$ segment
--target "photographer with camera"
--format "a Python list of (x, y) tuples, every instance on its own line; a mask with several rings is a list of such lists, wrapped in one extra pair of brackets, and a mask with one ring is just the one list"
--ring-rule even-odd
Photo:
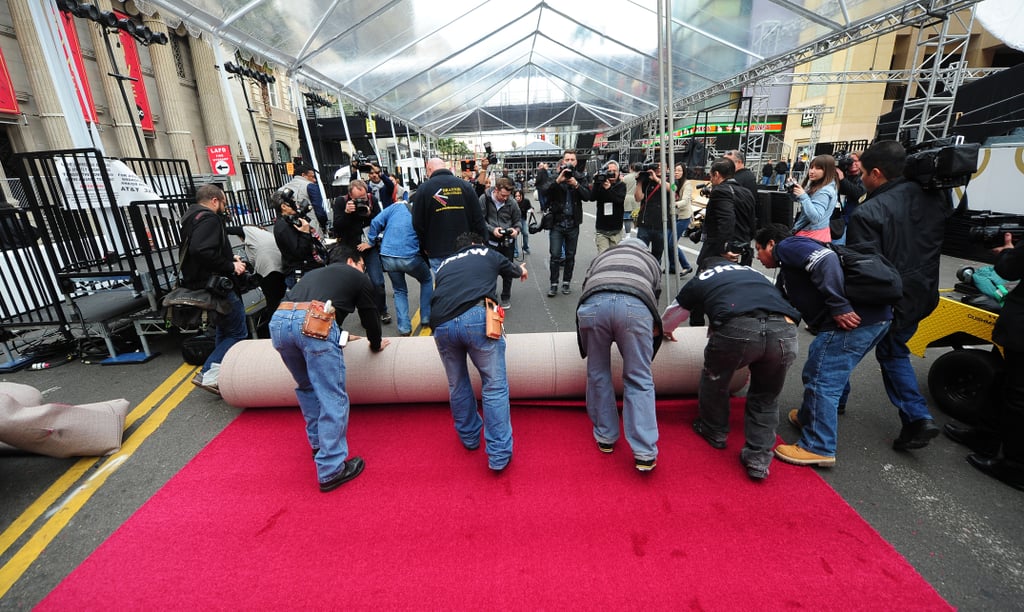
[[(749, 245), (756, 230), (756, 209), (754, 197), (749, 190), (739, 185), (733, 178), (735, 166), (732, 160), (723, 157), (716, 160), (711, 164), (710, 175), (711, 191), (704, 213), (704, 220), (702, 225), (703, 245), (696, 261), (698, 268), (711, 256), (720, 256), (749, 266), (753, 259), (753, 252)], [(737, 253), (733, 248), (739, 248), (743, 252)]]
[(286, 188), (271, 195), (271, 207), (276, 215), (273, 233), (276, 244), (281, 254), (282, 267), (285, 272), (285, 282), (286, 290), (290, 290), (305, 272), (326, 265), (326, 249), (313, 229), (305, 211), (298, 211), (290, 189)]
[(307, 207), (312, 207), (315, 216), (310, 219), (311, 225), (322, 235), (327, 229), (328, 219), (319, 185), (316, 182), (316, 172), (308, 166), (303, 164), (295, 164), (294, 169), (294, 175), (292, 180), (281, 187), (278, 191), (290, 189), (294, 195), (293, 203), (296, 210), (303, 210)]
[(825, 243), (832, 242), (830, 219), (838, 201), (836, 163), (832, 155), (818, 155), (811, 160), (809, 169), (802, 185), (792, 178), (786, 178), (785, 187), (792, 200), (799, 203), (801, 208), (792, 228), (796, 235), (805, 236)]
[(939, 300), (940, 258), (945, 229), (947, 207), (944, 198), (937, 191), (925, 191), (917, 182), (903, 178), (907, 156), (904, 147), (896, 141), (880, 141), (871, 145), (860, 158), (863, 184), (868, 191), (867, 199), (851, 214), (846, 236), (848, 246), (863, 252), (881, 254), (900, 272), (904, 295), (895, 306), (892, 326), (876, 347), (875, 354), (883, 373), (882, 380), (891, 401), (898, 408), (902, 427), (892, 446), (896, 451), (924, 448), (941, 431), (930, 414), (926, 400), (920, 391), (914, 369), (910, 361), (907, 341), (916, 333), (919, 322), (934, 310)]
[(491, 150), (489, 143), (485, 143), (485, 147), (487, 155), (480, 160), (480, 168), (473, 180), (473, 185), (478, 197), (482, 197), (495, 182), (495, 177), (489, 167), (497, 163), (497, 158)]
[(215, 330), (216, 345), (201, 369), (191, 381), (195, 385), (214, 394), (220, 395), (217, 381), (221, 362), (228, 350), (237, 342), (248, 337), (244, 306), (238, 293), (234, 279), (246, 272), (246, 265), (233, 252), (225, 228), (228, 213), (225, 193), (217, 185), (203, 185), (196, 190), (197, 203), (192, 205), (183, 215), (181, 223), (183, 247), (187, 247), (182, 255), (180, 283), (183, 287), (197, 289), (208, 289), (229, 302), (231, 311), (215, 318), (212, 325)]
[[(944, 426), (944, 433), (953, 441), (967, 446), (972, 452), (966, 459), (976, 469), (1019, 490), (1024, 490), (1024, 283), (1019, 283), (1006, 297), (992, 333), (992, 340), (1002, 347), (1004, 368), (1000, 401), (979, 407), (979, 425), (967, 426), (950, 423)], [(1024, 247), (1014, 247), (1014, 233), (1007, 232), (1003, 236), (1003, 244), (993, 250), (999, 254), (994, 266), (997, 274), (1008, 280), (1021, 280), (1024, 276)]]
[(840, 197), (840, 207), (843, 233), (837, 237), (833, 234), (833, 241), (839, 244), (846, 244), (845, 228), (852, 213), (860, 203), (866, 192), (862, 179), (862, 170), (859, 151), (847, 154), (842, 152), (836, 159), (837, 173), (839, 180), (838, 192)]
[(548, 205), (553, 215), (554, 224), (549, 234), (550, 282), (548, 297), (556, 296), (558, 288), (560, 269), (562, 267), (562, 294), (569, 295), (574, 270), (579, 234), (579, 228), (583, 218), (582, 201), (592, 199), (591, 192), (587, 184), (585, 175), (577, 171), (577, 160), (575, 150), (565, 149), (555, 179), (551, 181), (546, 191)]
[(623, 224), (624, 202), (626, 195), (626, 186), (621, 181), (619, 175), (619, 164), (612, 159), (595, 175), (592, 192), (593, 198), (596, 202), (595, 239), (598, 255), (623, 240)]
[[(487, 244), (491, 247), (512, 261), (515, 242), (519, 232), (521, 213), (518, 203), (511, 196), (514, 186), (508, 178), (498, 178), (494, 188), (486, 191), (479, 199), (487, 231)], [(511, 308), (510, 297), (512, 278), (503, 277), (500, 298), (501, 306), (506, 309)]]
[[(661, 179), (661, 165), (656, 162), (648, 162), (640, 166), (634, 195), (639, 205), (639, 210), (636, 217), (637, 229), (637, 237), (649, 246), (654, 256), (660, 263), (664, 250), (666, 223), (661, 198), (662, 193), (671, 194), (671, 184)], [(675, 257), (669, 257), (670, 271), (675, 272)], [(669, 202), (674, 201), (674, 196), (670, 195)]]
[(381, 209), (388, 208), (394, 201), (395, 183), (381, 168), (378, 164), (371, 164), (366, 183), (368, 190), (373, 196), (373, 200), (377, 202)]
[(378, 246), (365, 241), (363, 236), (364, 230), (381, 211), (377, 201), (369, 194), (367, 185), (362, 179), (355, 179), (350, 182), (348, 195), (336, 198), (333, 204), (335, 233), (339, 244), (344, 244), (359, 250), (362, 254), (366, 269), (373, 285), (375, 302), (384, 324), (391, 324), (392, 318), (387, 308), (386, 291), (383, 268)]

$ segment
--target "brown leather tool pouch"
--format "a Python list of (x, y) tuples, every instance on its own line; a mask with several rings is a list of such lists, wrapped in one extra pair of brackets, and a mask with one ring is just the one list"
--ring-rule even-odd
[(326, 313), (324, 310), (325, 303), (317, 301), (312, 301), (308, 309), (302, 327), (302, 333), (307, 336), (319, 339), (326, 339), (330, 332), (332, 324), (335, 319), (335, 312)]
[(492, 339), (501, 339), (503, 332), (504, 311), (497, 302), (488, 298), (484, 298), (486, 313), (486, 335)]

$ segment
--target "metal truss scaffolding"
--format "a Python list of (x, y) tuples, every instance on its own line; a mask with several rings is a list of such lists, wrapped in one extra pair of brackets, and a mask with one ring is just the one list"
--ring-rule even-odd
[[(935, 7), (934, 14), (940, 19), (919, 25), (914, 58), (899, 122), (898, 139), (906, 145), (946, 137), (952, 118), (952, 111), (958, 88), (964, 82), (967, 66), (967, 51), (974, 19), (975, 9), (974, 5), (959, 12), (943, 12), (941, 7)], [(936, 0), (932, 3), (938, 5), (947, 4)]]

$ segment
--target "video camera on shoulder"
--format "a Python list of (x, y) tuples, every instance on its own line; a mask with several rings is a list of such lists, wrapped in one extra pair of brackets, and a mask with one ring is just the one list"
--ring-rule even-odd
[(920, 184), (925, 190), (948, 189), (967, 185), (971, 177), (977, 171), (980, 144), (974, 143), (963, 143), (963, 136), (951, 136), (945, 138), (923, 142), (908, 148), (904, 176)]
[(843, 172), (844, 176), (848, 176), (855, 160), (851, 154), (845, 151), (840, 151), (835, 154), (836, 167)]

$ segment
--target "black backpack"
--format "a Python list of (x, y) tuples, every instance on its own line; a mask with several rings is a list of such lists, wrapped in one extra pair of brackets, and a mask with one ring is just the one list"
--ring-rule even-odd
[(896, 304), (903, 296), (902, 280), (899, 271), (883, 256), (877, 253), (865, 253), (850, 247), (833, 243), (822, 243), (838, 255), (845, 279), (845, 291), (847, 299), (853, 303), (869, 305)]

